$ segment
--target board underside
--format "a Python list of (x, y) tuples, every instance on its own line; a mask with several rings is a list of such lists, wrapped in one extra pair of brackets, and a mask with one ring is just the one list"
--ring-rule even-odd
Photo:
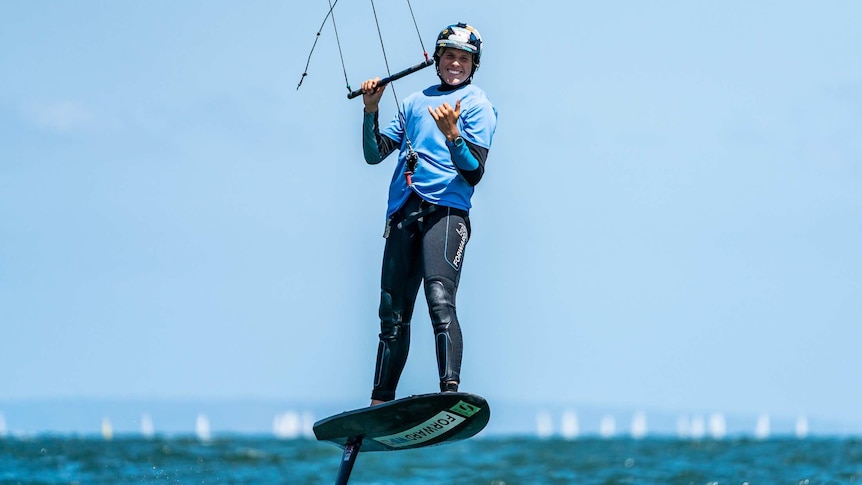
[(395, 451), (436, 445), (470, 438), (485, 428), (490, 418), (490, 409), (486, 399), (469, 393), (454, 392), (417, 395), (395, 400), (383, 404), (344, 412), (316, 422), (312, 428), (318, 440), (327, 441), (344, 448), (349, 439), (363, 438), (360, 451)]

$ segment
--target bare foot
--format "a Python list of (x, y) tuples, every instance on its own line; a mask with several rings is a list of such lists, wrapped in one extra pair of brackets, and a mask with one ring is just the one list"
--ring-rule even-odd
[(374, 406), (385, 403), (387, 401), (384, 401), (372, 399), (371, 402), (370, 406)]

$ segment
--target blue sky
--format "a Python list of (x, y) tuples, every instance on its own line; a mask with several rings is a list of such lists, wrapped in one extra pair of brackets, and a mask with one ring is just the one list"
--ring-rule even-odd
[[(474, 198), (473, 228), (458, 299), (466, 339), (462, 389), (493, 399), (620, 405), (683, 411), (764, 412), (862, 421), (857, 373), (862, 366), (862, 72), (858, 2), (532, 2), (527, 11), (517, 2), (477, 1), (444, 10), (429, 2), (412, 2), (426, 48), (445, 24), (464, 20), (478, 28), (486, 41), (482, 67), (474, 78), (498, 107), (500, 122), (484, 178)], [(369, 396), (376, 345), (378, 282), (386, 192), (394, 162), (370, 167), (361, 159), (361, 100), (348, 101), (333, 30), (324, 29), (302, 87), (295, 89), (328, 2), (225, 1), (81, 2), (0, 2), (0, 279), (0, 399), (91, 397), (354, 399), (361, 406)], [(350, 84), (386, 73), (370, 3), (341, 1), (335, 11)], [(398, 70), (423, 60), (406, 2), (376, 2), (390, 67)], [(420, 303), (411, 354), (399, 395), (435, 391), (436, 377), (430, 323)], [(430, 68), (396, 83), (395, 92), (402, 97), (437, 80)], [(394, 99), (384, 98), (382, 117), (394, 116)]]

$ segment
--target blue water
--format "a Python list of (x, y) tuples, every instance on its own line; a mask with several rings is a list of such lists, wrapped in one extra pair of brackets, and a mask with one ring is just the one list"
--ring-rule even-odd
[[(735, 439), (696, 441), (654, 438), (640, 440), (622, 439), (540, 440), (529, 438), (485, 438), (416, 450), (359, 454), (350, 484), (478, 484), (501, 485), (530, 484), (798, 484), (802, 485), (862, 483), (862, 440), (841, 438), (777, 439), (762, 441)], [(190, 438), (116, 439), (109, 441), (93, 438), (45, 437), (0, 439), (0, 483), (88, 484), (129, 483), (240, 483), (333, 484), (342, 450), (330, 445), (309, 440), (291, 440), (238, 436), (203, 442)]]

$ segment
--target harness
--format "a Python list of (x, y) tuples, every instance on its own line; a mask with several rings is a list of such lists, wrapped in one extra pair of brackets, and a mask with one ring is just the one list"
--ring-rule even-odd
[(408, 152), (405, 158), (405, 169), (404, 173), (407, 186), (411, 188), (413, 184), (412, 179), (416, 165), (418, 162), (418, 155), (413, 148), (411, 143), (405, 132), (406, 145)]
[(408, 214), (405, 218), (398, 222), (397, 227), (398, 229), (402, 229), (406, 226), (408, 226), (418, 221), (422, 221), (425, 216), (429, 215), (437, 210), (438, 206), (432, 203), (422, 200), (416, 210)]

